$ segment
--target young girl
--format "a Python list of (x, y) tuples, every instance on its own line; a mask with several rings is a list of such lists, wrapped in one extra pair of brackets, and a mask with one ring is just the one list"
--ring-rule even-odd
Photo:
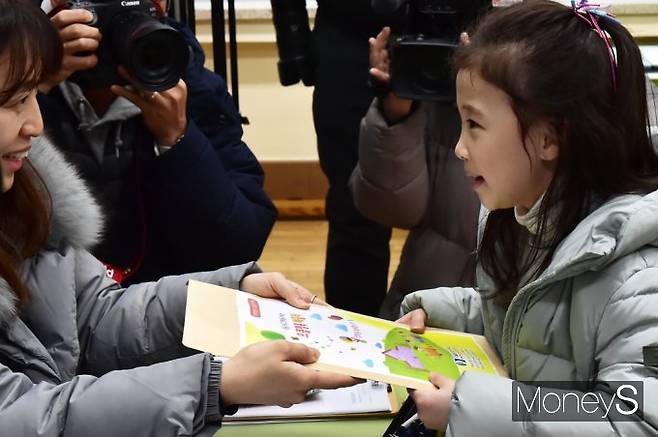
[[(442, 288), (417, 292), (404, 299), (402, 320), (419, 330), (427, 325), (485, 335), (505, 362), (510, 378), (467, 371), (455, 383), (433, 374), (434, 390), (419, 390), (412, 394), (424, 424), (453, 436), (590, 435), (658, 435), (658, 366), (651, 356), (658, 339), (658, 163), (648, 135), (645, 81), (639, 50), (626, 28), (602, 11), (581, 3), (569, 7), (547, 0), (528, 1), (492, 12), (481, 21), (469, 43), (456, 52), (457, 102), (463, 127), (455, 152), (483, 205), (490, 211), (479, 242), (477, 288)], [(612, 382), (643, 383), (644, 404), (638, 408), (628, 399), (619, 409), (629, 414), (612, 419), (601, 403), (593, 416), (592, 399), (619, 400)], [(529, 406), (539, 386), (569, 388), (565, 413), (546, 414), (555, 408), (555, 397), (547, 398), (546, 410), (525, 409), (512, 381), (524, 382), (525, 400)], [(520, 410), (520, 419), (512, 420), (512, 411)]]
[(31, 146), (31, 138), (41, 134), (43, 125), (35, 97), (37, 85), (60, 69), (62, 47), (58, 34), (44, 14), (27, 0), (0, 0), (0, 435), (5, 436), (159, 436), (192, 435), (208, 423), (219, 422), (223, 414), (234, 410), (233, 404), (254, 403), (287, 405), (301, 401), (311, 387), (337, 387), (355, 382), (351, 378), (314, 371), (300, 364), (316, 361), (319, 352), (301, 345), (284, 342), (262, 343), (246, 349), (222, 366), (206, 354), (187, 349), (181, 343), (186, 298), (185, 283), (190, 278), (274, 296), (278, 295), (301, 307), (307, 306), (313, 295), (277, 274), (259, 274), (253, 263), (205, 273), (163, 278), (156, 283), (140, 284), (124, 290), (107, 276), (104, 266), (84, 249), (97, 240), (100, 221), (98, 209), (82, 182), (56, 151), (43, 140)]

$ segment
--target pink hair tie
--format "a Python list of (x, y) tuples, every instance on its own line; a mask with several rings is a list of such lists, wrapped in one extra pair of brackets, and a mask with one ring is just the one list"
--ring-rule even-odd
[(599, 36), (603, 41), (607, 48), (611, 71), (612, 81), (614, 89), (617, 89), (616, 70), (616, 59), (614, 51), (607, 34), (601, 28), (598, 23), (598, 19), (602, 17), (619, 23), (619, 21), (600, 4), (591, 4), (586, 1), (588, 0), (571, 0), (571, 4), (576, 16), (588, 24)]

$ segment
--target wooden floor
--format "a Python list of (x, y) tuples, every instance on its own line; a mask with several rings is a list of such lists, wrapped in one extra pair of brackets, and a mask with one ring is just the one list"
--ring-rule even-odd
[[(320, 297), (324, 297), (323, 276), (328, 226), (326, 220), (280, 220), (275, 225), (259, 262), (260, 266), (266, 271), (280, 271), (288, 277), (304, 286)], [(391, 249), (391, 260), (389, 272), (389, 283), (398, 264), (400, 252), (407, 234), (405, 230), (394, 229), (390, 245)]]

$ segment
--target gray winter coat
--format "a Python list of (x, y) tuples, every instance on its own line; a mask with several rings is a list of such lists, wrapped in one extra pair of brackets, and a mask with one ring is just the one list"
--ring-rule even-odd
[[(612, 199), (589, 215), (558, 247), (548, 268), (536, 279), (521, 288), (506, 311), (485, 296), (493, 290), (492, 280), (478, 267), (478, 291), (471, 288), (443, 288), (419, 291), (406, 297), (402, 305), (403, 313), (422, 307), (428, 315), (428, 325), (485, 335), (501, 356), (512, 379), (467, 372), (457, 380), (450, 411), (448, 436), (617, 436), (658, 436), (658, 368), (644, 364), (642, 347), (658, 343), (658, 191), (645, 196), (627, 195)], [(605, 393), (605, 381), (642, 381), (644, 385), (644, 415), (634, 422), (538, 422), (529, 415), (526, 422), (512, 422), (512, 381), (580, 381), (583, 390)]]
[(370, 219), (390, 226), (411, 229), (404, 246), (399, 265), (381, 310), (381, 316), (392, 319), (398, 316), (400, 303), (405, 294), (416, 290), (439, 286), (474, 286), (475, 258), (478, 213), (480, 203), (463, 171), (463, 163), (456, 158), (454, 150), (460, 131), (459, 115), (453, 105), (423, 104), (402, 122), (389, 126), (379, 109), (379, 103), (376, 98), (361, 124), (359, 147), (359, 161), (352, 175), (351, 186), (356, 206), (363, 215)]
[(98, 208), (74, 171), (45, 140), (34, 144), (30, 159), (44, 178), (53, 199), (54, 220), (47, 247), (22, 265), (22, 277), (31, 292), (31, 300), (22, 310), (17, 308), (14, 295), (4, 280), (0, 281), (0, 435), (5, 436), (132, 436), (163, 436), (190, 435), (201, 429), (207, 421), (220, 419), (217, 390), (221, 368), (209, 356), (185, 348), (181, 345), (188, 277), (235, 288), (243, 276), (256, 267), (249, 265), (177, 277), (167, 277), (155, 283), (138, 284), (124, 289), (107, 277), (105, 267), (84, 249), (97, 240), (101, 220)]

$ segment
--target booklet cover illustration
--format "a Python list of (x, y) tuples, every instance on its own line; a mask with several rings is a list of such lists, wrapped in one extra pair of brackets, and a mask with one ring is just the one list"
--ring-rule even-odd
[(202, 315), (191, 313), (196, 288), (212, 287), (215, 295), (225, 295), (222, 303), (215, 306), (214, 317), (228, 319), (230, 324), (215, 335), (228, 339), (223, 345), (220, 340), (212, 351), (202, 338), (188, 345), (222, 355), (231, 356), (241, 348), (261, 341), (284, 340), (303, 343), (320, 350), (321, 355), (315, 367), (359, 377), (402, 385), (413, 388), (420, 388), (428, 385), (429, 371), (437, 372), (454, 379), (464, 372), (473, 371), (502, 375), (506, 373), (484, 337), (450, 331), (429, 330), (422, 334), (412, 333), (406, 326), (393, 322), (325, 306), (313, 305), (307, 310), (298, 309), (278, 300), (261, 298), (255, 295), (191, 281), (188, 290), (188, 310), (185, 329)]

